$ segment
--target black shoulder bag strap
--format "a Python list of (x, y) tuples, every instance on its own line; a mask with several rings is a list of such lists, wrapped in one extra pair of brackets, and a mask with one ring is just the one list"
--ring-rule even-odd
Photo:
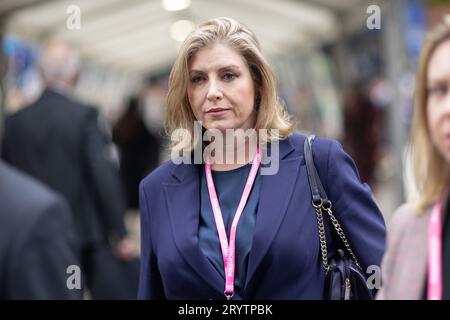
[(335, 217), (332, 211), (332, 203), (328, 198), (322, 184), (314, 163), (312, 145), (315, 135), (310, 135), (305, 139), (304, 148), (304, 153), (312, 199), (312, 204), (316, 211), (316, 215), (318, 224), (320, 245), (323, 267), (327, 273), (330, 267), (327, 255), (328, 253), (323, 218), (323, 211), (326, 211), (337, 234), (340, 238), (346, 249), (355, 263), (360, 267), (361, 267), (358, 260), (353, 252), (345, 235), (338, 221)]

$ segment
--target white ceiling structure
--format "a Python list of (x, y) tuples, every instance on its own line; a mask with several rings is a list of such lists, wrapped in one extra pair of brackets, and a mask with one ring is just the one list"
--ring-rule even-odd
[[(171, 25), (179, 20), (189, 20), (196, 24), (211, 17), (229, 16), (247, 24), (256, 34), (260, 41), (263, 51), (268, 57), (273, 59), (291, 49), (300, 46), (311, 46), (335, 39), (342, 31), (342, 14), (366, 2), (365, 0), (211, 0), (191, 0), (188, 7), (179, 11), (168, 11), (163, 8), (161, 0), (20, 0), (1, 0), (0, 5), (0, 13), (7, 14), (6, 32), (11, 33), (32, 41), (43, 42), (50, 39), (59, 39), (69, 42), (79, 49), (83, 58), (111, 69), (141, 74), (145, 74), (169, 66), (173, 61), (179, 43), (170, 36)], [(76, 5), (80, 10), (80, 29), (69, 29), (66, 24), (70, 15), (67, 10), (70, 5)]]

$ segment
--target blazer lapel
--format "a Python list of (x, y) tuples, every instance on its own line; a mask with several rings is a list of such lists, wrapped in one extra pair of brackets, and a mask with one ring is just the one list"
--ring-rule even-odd
[(163, 186), (171, 223), (172, 230), (176, 245), (184, 258), (198, 275), (202, 278), (213, 288), (223, 293), (224, 287), (224, 280), (216, 270), (215, 270), (201, 250), (198, 244), (198, 233), (200, 202), (199, 191), (200, 189), (198, 171), (198, 166), (191, 164), (183, 164), (176, 166), (172, 174), (176, 179), (171, 183), (165, 183)]
[(246, 288), (253, 277), (257, 269), (268, 250), (280, 226), (287, 211), (291, 196), (295, 188), (297, 178), (300, 165), (303, 159), (302, 155), (292, 152), (295, 150), (288, 139), (280, 141), (280, 161), (278, 174), (270, 175), (266, 175), (262, 176), (262, 182), (259, 199), (259, 203), (256, 222), (256, 227), (249, 258), (248, 270), (245, 287)]

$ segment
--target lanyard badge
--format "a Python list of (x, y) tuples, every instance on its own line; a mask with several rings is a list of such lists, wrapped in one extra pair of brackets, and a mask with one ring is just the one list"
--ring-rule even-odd
[(428, 227), (428, 259), (427, 263), (428, 267), (428, 277), (427, 300), (442, 300), (442, 217), (442, 204), (438, 203), (433, 207)]
[(224, 265), (225, 277), (225, 289), (224, 293), (228, 301), (233, 297), (234, 289), (235, 267), (235, 246), (237, 226), (241, 215), (246, 204), (249, 196), (261, 162), (261, 152), (258, 146), (255, 154), (250, 172), (247, 179), (241, 199), (233, 220), (230, 233), (230, 239), (228, 241), (224, 225), (223, 217), (221, 211), (212, 176), (211, 171), (211, 164), (209, 160), (205, 162), (205, 171), (210, 199), (214, 215), (215, 222), (219, 237), (221, 248)]

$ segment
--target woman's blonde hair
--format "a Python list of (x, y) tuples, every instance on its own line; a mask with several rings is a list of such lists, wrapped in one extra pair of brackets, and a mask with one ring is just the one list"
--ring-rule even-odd
[[(193, 141), (194, 122), (196, 119), (188, 101), (187, 90), (189, 79), (189, 61), (199, 49), (212, 46), (217, 43), (227, 44), (241, 55), (248, 66), (255, 83), (257, 115), (255, 129), (278, 129), (278, 133), (268, 131), (265, 143), (277, 139), (284, 139), (293, 131), (293, 125), (278, 96), (277, 83), (275, 76), (271, 68), (261, 53), (259, 43), (254, 34), (248, 27), (230, 18), (222, 17), (203, 22), (192, 32), (187, 36), (180, 49), (170, 74), (166, 101), (165, 130), (170, 137), (175, 130), (180, 133), (179, 140), (172, 142), (172, 148), (192, 150), (199, 141)], [(190, 132), (184, 135), (183, 132)]]
[(429, 33), (421, 52), (416, 82), (413, 116), (410, 139), (411, 138), (413, 172), (418, 193), (418, 201), (416, 205), (419, 212), (422, 213), (441, 198), (448, 183), (450, 175), (449, 165), (433, 143), (431, 137), (427, 117), (427, 102), (428, 98), (427, 81), (427, 72), (430, 58), (437, 47), (442, 43), (450, 39), (450, 18), (448, 15), (444, 21)]

